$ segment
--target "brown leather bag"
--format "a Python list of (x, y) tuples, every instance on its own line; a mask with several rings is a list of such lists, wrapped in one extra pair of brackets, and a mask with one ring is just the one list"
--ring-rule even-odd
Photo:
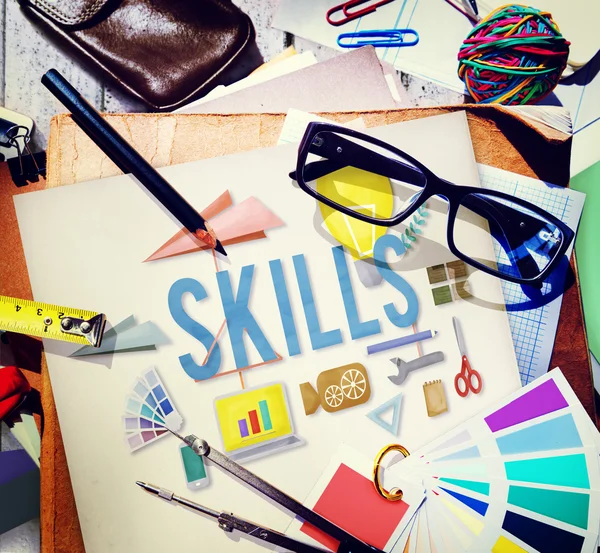
[(98, 68), (147, 104), (156, 110), (172, 110), (204, 94), (219, 84), (227, 84), (245, 76), (262, 62), (255, 41), (255, 32), (251, 20), (229, 0), (19, 0), (22, 8), (53, 34), (65, 39)]

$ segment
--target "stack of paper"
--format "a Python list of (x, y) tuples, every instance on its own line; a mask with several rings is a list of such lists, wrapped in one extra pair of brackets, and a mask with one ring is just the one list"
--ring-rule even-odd
[(33, 416), (30, 412), (23, 411), (10, 423), (10, 432), (21, 445), (25, 451), (39, 468), (40, 465), (41, 442), (39, 432)]
[[(311, 57), (305, 54), (289, 58), (270, 68), (249, 77), (240, 83), (225, 88), (210, 97), (210, 101), (201, 100), (179, 109), (178, 113), (203, 113), (226, 114), (253, 113), (285, 113), (290, 108), (324, 112), (391, 109), (408, 105), (402, 86), (392, 65), (380, 61), (373, 46), (346, 53), (320, 63), (314, 63)], [(302, 58), (302, 64), (293, 60)]]

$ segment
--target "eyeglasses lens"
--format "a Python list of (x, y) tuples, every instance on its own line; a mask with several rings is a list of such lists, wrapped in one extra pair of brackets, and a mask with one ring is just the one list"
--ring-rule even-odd
[[(518, 278), (531, 279), (538, 277), (557, 255), (565, 238), (561, 230), (546, 218), (517, 203), (491, 194), (473, 193), (464, 197), (458, 210), (453, 233), (454, 242), (458, 250), (466, 256), (496, 270), (500, 276), (506, 275)], [(485, 251), (486, 240), (479, 239), (482, 234), (488, 234), (494, 246), (493, 256), (490, 251)]]
[(308, 186), (340, 207), (370, 217), (374, 221), (391, 218), (406, 211), (417, 202), (426, 182), (426, 175), (411, 162), (394, 152), (361, 139), (330, 131), (322, 131), (315, 135), (309, 147), (309, 153), (302, 169), (302, 177)]

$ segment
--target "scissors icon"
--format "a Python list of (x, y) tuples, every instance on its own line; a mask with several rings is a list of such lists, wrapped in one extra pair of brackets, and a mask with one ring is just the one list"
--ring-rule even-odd
[(464, 343), (464, 338), (457, 318), (453, 316), (453, 324), (459, 349), (462, 359), (461, 371), (455, 376), (454, 383), (455, 389), (459, 396), (466, 397), (470, 391), (477, 394), (482, 390), (482, 380), (480, 374), (471, 368), (469, 361), (466, 355), (466, 351)]

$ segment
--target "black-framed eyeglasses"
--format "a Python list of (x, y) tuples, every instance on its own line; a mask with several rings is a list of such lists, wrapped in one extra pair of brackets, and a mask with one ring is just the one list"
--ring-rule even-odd
[[(574, 238), (574, 232), (555, 216), (532, 203), (505, 193), (483, 188), (457, 185), (439, 177), (413, 157), (385, 142), (368, 135), (336, 125), (314, 122), (309, 124), (299, 147), (296, 171), (289, 174), (302, 189), (320, 202), (349, 216), (368, 223), (389, 227), (406, 220), (431, 197), (437, 196), (448, 203), (447, 241), (450, 250), (458, 258), (484, 272), (508, 281), (539, 287), (560, 262)], [(497, 259), (485, 260), (478, 249), (482, 242), (472, 239), (478, 228), (490, 234)]]

